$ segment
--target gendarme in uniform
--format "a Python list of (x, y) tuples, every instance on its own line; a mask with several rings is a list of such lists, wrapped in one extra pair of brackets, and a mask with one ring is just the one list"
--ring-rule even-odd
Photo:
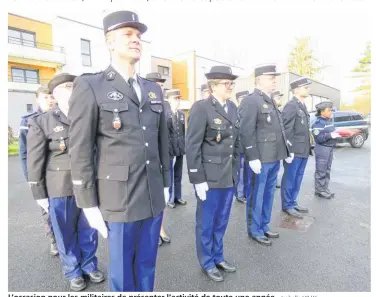
[[(69, 119), (71, 120), (71, 157), (73, 185), (79, 208), (89, 208), (98, 206), (109, 228), (109, 246), (110, 258), (109, 283), (111, 291), (152, 291), (154, 284), (155, 263), (163, 209), (165, 208), (164, 188), (170, 185), (169, 174), (168, 133), (163, 106), (163, 97), (161, 89), (158, 85), (135, 74), (132, 78), (122, 74), (112, 65), (102, 72), (95, 74), (84, 75), (76, 79), (70, 105)], [(113, 30), (132, 30), (132, 40), (140, 44), (140, 38), (135, 32), (144, 33), (148, 27), (138, 21), (138, 15), (129, 11), (117, 11), (104, 18), (103, 25), (107, 38), (129, 38), (121, 35), (107, 35)], [(97, 164), (94, 163), (94, 150), (95, 146), (97, 151)]]

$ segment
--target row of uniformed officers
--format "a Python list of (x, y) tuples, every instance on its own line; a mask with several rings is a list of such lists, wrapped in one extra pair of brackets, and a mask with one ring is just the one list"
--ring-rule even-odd
[[(103, 281), (105, 276), (97, 267), (96, 253), (98, 241), (97, 231), (108, 240), (109, 250), (108, 278), (110, 291), (153, 291), (158, 243), (171, 241), (161, 226), (165, 205), (186, 204), (181, 195), (182, 155), (186, 154), (189, 179), (194, 186), (197, 198), (196, 221), (196, 244), (198, 260), (205, 273), (214, 281), (222, 281), (223, 277), (218, 269), (228, 272), (236, 272), (236, 267), (224, 259), (223, 239), (228, 223), (240, 165), (240, 154), (244, 154), (245, 170), (251, 181), (246, 192), (248, 234), (260, 244), (271, 245), (270, 238), (278, 238), (278, 233), (270, 230), (269, 225), (277, 175), (282, 159), (285, 169), (282, 185), (283, 210), (294, 216), (308, 210), (298, 205), (296, 201), (308, 156), (311, 152), (309, 137), (309, 116), (303, 102), (308, 93), (308, 81), (304, 78), (291, 84), (295, 96), (286, 106), (282, 115), (271, 95), (275, 90), (275, 78), (278, 74), (274, 65), (265, 65), (255, 69), (256, 87), (254, 92), (244, 97), (238, 108), (230, 99), (236, 77), (228, 66), (214, 66), (206, 76), (209, 82), (203, 90), (209, 97), (194, 104), (190, 112), (186, 136), (184, 114), (178, 111), (179, 90), (170, 90), (167, 95), (169, 102), (164, 102), (161, 86), (155, 83), (164, 83), (157, 74), (151, 74), (145, 79), (135, 74), (135, 65), (141, 58), (141, 35), (147, 28), (132, 11), (117, 11), (105, 17), (103, 23), (106, 43), (111, 55), (111, 65), (103, 72), (76, 77), (69, 74), (56, 75), (47, 86), (59, 105), (47, 112), (40, 112), (24, 119), (22, 124), (27, 135), (26, 175), (34, 197), (45, 212), (49, 213), (53, 231), (65, 276), (69, 281), (72, 290), (82, 290), (86, 287), (85, 274), (94, 284)], [(334, 136), (318, 123), (316, 137), (324, 147), (330, 147), (329, 143)], [(328, 168), (321, 168), (317, 191), (321, 193), (327, 190), (326, 176), (320, 176)]]

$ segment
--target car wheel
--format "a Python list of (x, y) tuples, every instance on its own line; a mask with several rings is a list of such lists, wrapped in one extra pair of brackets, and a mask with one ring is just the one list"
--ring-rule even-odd
[(365, 139), (363, 134), (355, 134), (351, 139), (350, 143), (353, 148), (360, 148), (364, 145)]

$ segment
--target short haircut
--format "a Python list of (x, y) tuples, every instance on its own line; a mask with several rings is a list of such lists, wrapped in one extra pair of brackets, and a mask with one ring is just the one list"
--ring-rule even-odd
[(210, 92), (214, 91), (212, 90), (212, 86), (217, 84), (223, 80), (221, 79), (209, 79), (207, 82), (209, 89)]
[(42, 86), (38, 88), (36, 92), (36, 93), (37, 98), (40, 94), (51, 94), (49, 90), (46, 86)]

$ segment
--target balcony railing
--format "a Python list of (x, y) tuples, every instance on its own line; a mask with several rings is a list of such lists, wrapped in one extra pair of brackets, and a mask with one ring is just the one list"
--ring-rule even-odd
[(29, 47), (36, 48), (44, 50), (52, 51), (56, 52), (65, 53), (65, 51), (64, 47), (60, 46), (42, 43), (30, 40), (27, 40), (19, 38), (8, 36), (8, 43), (13, 44)]
[(21, 76), (8, 75), (8, 82), (20, 83), (33, 84), (39, 84), (47, 86), (50, 79), (42, 79), (29, 77)]

